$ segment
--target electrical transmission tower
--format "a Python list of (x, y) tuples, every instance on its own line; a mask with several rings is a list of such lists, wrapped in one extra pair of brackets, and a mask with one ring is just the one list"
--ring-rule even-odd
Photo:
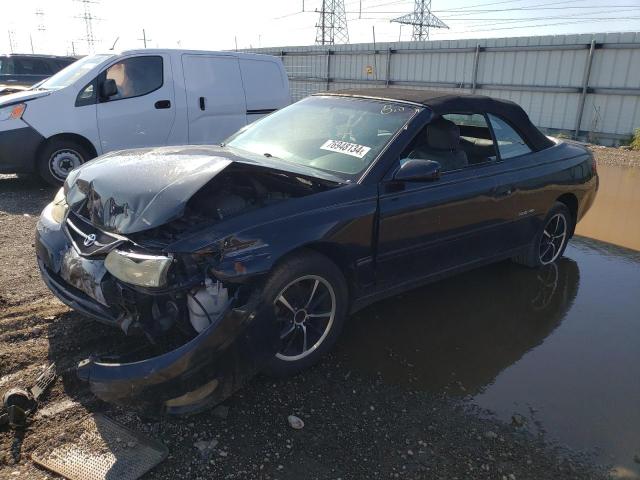
[(320, 12), (320, 17), (316, 26), (316, 44), (325, 45), (330, 45), (344, 43), (349, 43), (347, 22), (344, 4), (344, 0), (322, 0), (322, 9)]
[(412, 41), (423, 41), (429, 39), (429, 30), (431, 27), (436, 28), (444, 28), (448, 29), (449, 27), (431, 12), (431, 0), (415, 0), (414, 8), (413, 12), (391, 20), (392, 22), (409, 25), (413, 25)]
[(94, 20), (98, 20), (98, 18), (93, 15), (91, 9), (92, 4), (100, 3), (96, 0), (75, 0), (82, 4), (83, 9), (82, 13), (76, 17), (84, 21), (85, 25), (85, 36), (83, 39), (87, 42), (88, 50), (91, 54), (94, 50), (94, 47), (97, 41), (94, 35), (93, 24)]

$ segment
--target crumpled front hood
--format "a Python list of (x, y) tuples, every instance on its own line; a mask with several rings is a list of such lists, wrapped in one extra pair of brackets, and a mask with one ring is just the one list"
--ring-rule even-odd
[(181, 216), (189, 199), (219, 173), (232, 163), (239, 163), (268, 169), (296, 176), (320, 178), (339, 184), (341, 179), (315, 169), (224, 147), (202, 146), (179, 146), (129, 150), (110, 153), (91, 161), (70, 173), (65, 183), (66, 198), (71, 210), (90, 220), (97, 228), (125, 235), (160, 226)]
[(158, 149), (132, 150), (110, 153), (90, 162), (71, 173), (65, 183), (65, 192), (70, 209), (90, 219), (94, 225), (105, 230), (121, 234), (129, 234), (164, 224), (180, 215), (190, 197), (233, 161), (219, 156), (193, 151), (182, 153), (170, 147)]

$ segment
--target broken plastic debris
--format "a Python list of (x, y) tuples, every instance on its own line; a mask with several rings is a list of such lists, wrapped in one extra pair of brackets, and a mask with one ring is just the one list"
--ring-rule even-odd
[(288, 415), (288, 421), (291, 427), (298, 430), (303, 428), (304, 424), (303, 420), (298, 417), (294, 415), (290, 415), (289, 417)]

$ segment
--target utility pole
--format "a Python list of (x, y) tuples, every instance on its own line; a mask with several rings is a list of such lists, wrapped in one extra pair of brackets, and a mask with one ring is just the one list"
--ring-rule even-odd
[(318, 23), (316, 25), (316, 44), (325, 45), (330, 45), (342, 43), (349, 43), (347, 22), (344, 4), (344, 0), (323, 0)]
[(8, 31), (8, 35), (10, 51), (12, 53), (14, 53), (15, 47), (14, 38), (14, 34), (15, 34), (13, 30), (9, 29)]
[(137, 39), (143, 41), (144, 47), (145, 48), (147, 48), (147, 41), (152, 41), (151, 39), (147, 39), (145, 30), (143, 27), (142, 32), (142, 38)]
[(431, 12), (431, 0), (415, 0), (413, 12), (391, 20), (392, 22), (409, 25), (413, 25), (412, 41), (423, 41), (429, 39), (429, 30), (431, 27), (436, 28), (444, 28), (448, 29), (449, 27)]
[(34, 50), (32, 35), (30, 33), (29, 37), (30, 39), (31, 51), (33, 55), (35, 53)]

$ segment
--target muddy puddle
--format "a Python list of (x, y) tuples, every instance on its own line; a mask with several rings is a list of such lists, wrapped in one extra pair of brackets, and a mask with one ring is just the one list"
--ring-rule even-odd
[(608, 165), (599, 165), (600, 186), (596, 200), (592, 208), (577, 226), (576, 233), (580, 235), (604, 241), (640, 251), (640, 168)]
[(380, 303), (360, 312), (347, 324), (339, 350), (345, 353), (347, 368), (381, 377), (383, 382), (402, 385), (408, 388), (463, 397), (510, 423), (513, 416), (533, 432), (561, 445), (595, 454), (597, 461), (617, 467), (619, 475), (640, 479), (640, 466), (633, 457), (640, 454), (640, 259), (640, 253), (592, 240), (577, 237), (570, 245), (565, 258), (558, 263), (539, 270), (531, 270), (506, 262), (473, 271)]

